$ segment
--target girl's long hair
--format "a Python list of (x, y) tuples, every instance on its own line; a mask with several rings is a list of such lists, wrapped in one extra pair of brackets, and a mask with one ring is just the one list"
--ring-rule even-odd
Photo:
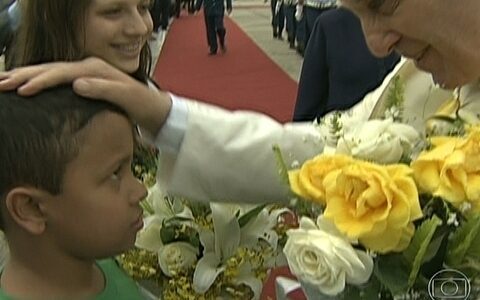
[[(21, 20), (19, 29), (13, 43), (6, 65), (8, 69), (21, 66), (58, 61), (75, 61), (80, 60), (86, 57), (84, 45), (85, 37), (79, 39), (78, 35), (84, 33), (86, 11), (92, 0), (23, 0), (18, 3), (21, 5)], [(150, 71), (152, 59), (151, 51), (147, 42), (141, 51), (139, 69), (132, 76), (146, 83)]]

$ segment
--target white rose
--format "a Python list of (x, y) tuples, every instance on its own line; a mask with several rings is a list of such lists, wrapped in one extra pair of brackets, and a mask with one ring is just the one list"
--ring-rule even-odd
[(399, 123), (395, 123), (390, 119), (384, 120), (372, 120), (358, 124), (353, 124), (348, 128), (344, 128), (344, 135), (339, 139), (336, 151), (335, 153), (351, 155), (357, 158), (386, 164), (391, 163), (397, 163), (405, 152), (411, 150), (420, 137), (418, 132), (412, 127), (408, 125)]
[(373, 261), (371, 257), (363, 251), (354, 249), (346, 238), (340, 235), (333, 224), (329, 224), (321, 216), (316, 224), (310, 219), (302, 217), (300, 221), (300, 228), (287, 231), (288, 238), (284, 251), (291, 271), (302, 283), (306, 283), (310, 287), (316, 287), (321, 293), (331, 296), (337, 295), (343, 291), (346, 283), (357, 285), (367, 282), (373, 270)]
[(196, 263), (198, 254), (198, 250), (190, 244), (185, 242), (174, 242), (161, 247), (158, 251), (158, 260), (162, 271), (166, 276), (171, 277), (175, 275), (180, 272), (185, 270), (192, 266)]

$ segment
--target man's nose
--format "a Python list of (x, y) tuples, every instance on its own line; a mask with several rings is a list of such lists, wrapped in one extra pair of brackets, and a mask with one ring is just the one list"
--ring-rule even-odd
[(378, 57), (384, 57), (388, 55), (393, 51), (396, 44), (401, 39), (401, 35), (379, 24), (363, 23), (362, 21), (362, 26), (367, 44), (372, 54)]

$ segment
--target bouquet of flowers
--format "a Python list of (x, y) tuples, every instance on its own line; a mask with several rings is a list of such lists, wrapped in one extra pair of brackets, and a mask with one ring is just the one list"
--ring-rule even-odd
[(319, 126), (328, 134), (326, 151), (292, 170), (283, 170), (294, 193), (315, 206), (318, 213), (312, 215), (312, 209), (299, 211), (300, 227), (287, 231), (288, 239), (284, 249), (290, 269), (300, 282), (305, 293), (311, 299), (430, 299), (478, 299), (480, 283), (480, 126), (470, 126), (458, 118), (459, 101), (456, 97), (442, 106), (439, 112), (427, 122), (428, 138), (402, 122), (402, 95), (401, 82), (397, 79), (390, 93), (390, 102), (384, 119), (360, 122), (342, 114), (333, 114)]
[(145, 213), (145, 227), (137, 235), (136, 249), (121, 256), (120, 263), (127, 272), (149, 290), (162, 299), (259, 299), (264, 279), (269, 268), (274, 266), (279, 252), (277, 248), (279, 236), (276, 231), (281, 232), (281, 215), (289, 211), (284, 208), (269, 207), (265, 205), (257, 206), (215, 203), (205, 204), (165, 196), (156, 184), (149, 191), (149, 195), (143, 204)]

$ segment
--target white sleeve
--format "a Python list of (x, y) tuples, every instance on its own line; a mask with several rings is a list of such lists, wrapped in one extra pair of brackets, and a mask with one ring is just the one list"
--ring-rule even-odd
[[(187, 125), (181, 146), (178, 153), (161, 150), (158, 178), (158, 182), (170, 194), (187, 197), (194, 200), (209, 201), (252, 202), (287, 202), (289, 193), (288, 186), (281, 181), (272, 147), (277, 144), (281, 149), (287, 163), (297, 160), (301, 162), (321, 152), (323, 148), (323, 141), (318, 130), (309, 123), (287, 124), (283, 125), (268, 117), (258, 113), (242, 111), (232, 112), (210, 105), (181, 98), (187, 104), (188, 110)], [(161, 148), (163, 144), (156, 144)]]
[(188, 108), (185, 100), (170, 93), (169, 94), (172, 100), (172, 106), (169, 114), (164, 124), (159, 132), (156, 137), (154, 142), (160, 150), (172, 153), (178, 153), (186, 131), (188, 114)]
[[(209, 201), (252, 202), (288, 202), (289, 188), (281, 181), (272, 147), (278, 144), (288, 165), (294, 161), (302, 162), (322, 152), (324, 144), (320, 131), (310, 123), (289, 123), (283, 125), (265, 115), (253, 112), (241, 111), (235, 112), (172, 95), (173, 103), (181, 103), (177, 110), (174, 105), (168, 119), (173, 118), (178, 114), (178, 121), (168, 120), (166, 124), (174, 124), (164, 128), (155, 140), (157, 147), (161, 148), (158, 182), (170, 194), (187, 197), (194, 200)], [(348, 113), (368, 119), (381, 95), (401, 64), (390, 74), (379, 88), (366, 96), (364, 100), (351, 109)]]
[[(136, 127), (141, 138), (151, 144), (156, 146), (160, 150), (167, 153), (174, 154), (179, 152), (187, 126), (188, 108), (184, 99), (169, 93), (172, 101), (172, 105), (169, 113), (164, 123), (158, 133), (154, 136), (140, 126)], [(156, 88), (152, 84), (149, 88)]]

